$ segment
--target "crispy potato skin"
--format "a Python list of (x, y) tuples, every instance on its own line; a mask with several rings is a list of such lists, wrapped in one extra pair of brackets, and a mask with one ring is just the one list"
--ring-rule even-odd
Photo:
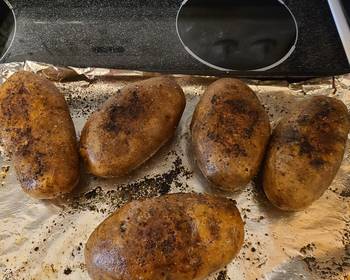
[(92, 115), (87, 122), (82, 132), (80, 146), (80, 151), (89, 172), (97, 176), (104, 177), (119, 177), (125, 175), (139, 166), (153, 155), (173, 136), (186, 104), (186, 100), (183, 91), (173, 79), (165, 77), (159, 77), (128, 85), (115, 95), (110, 98), (103, 104), (101, 108)]
[(79, 159), (77, 143), (74, 126), (64, 97), (58, 90), (52, 82), (30, 72), (20, 71), (11, 76), (0, 88), (0, 113), (1, 139), (7, 151), (11, 155), (18, 178), (24, 191), (34, 197), (42, 199), (51, 199), (71, 191), (78, 182), (79, 178)]
[(265, 192), (268, 198), (274, 205), (283, 210), (292, 211), (296, 211), (304, 209), (321, 197), (334, 178), (341, 164), (350, 127), (349, 115), (346, 106), (340, 101), (334, 98), (320, 96), (316, 96), (307, 99), (300, 104), (299, 109), (286, 118), (281, 121), (274, 131), (270, 142), (265, 165), (263, 183)]
[(213, 196), (197, 194), (172, 194), (141, 201), (134, 201), (126, 205), (102, 222), (91, 235), (85, 247), (85, 260), (89, 275), (92, 279), (125, 280), (139, 279), (148, 280), (164, 280), (168, 279), (177, 280), (196, 280), (203, 279), (211, 273), (228, 264), (238, 253), (243, 243), (244, 235), (243, 222), (234, 202), (227, 199)]
[(270, 126), (268, 117), (263, 107), (257, 97), (251, 89), (241, 81), (234, 79), (220, 79), (209, 86), (199, 102), (194, 113), (191, 126), (193, 148), (195, 157), (198, 165), (205, 177), (217, 187), (223, 190), (230, 191), (234, 191), (243, 187), (256, 175), (264, 154), (270, 134)]

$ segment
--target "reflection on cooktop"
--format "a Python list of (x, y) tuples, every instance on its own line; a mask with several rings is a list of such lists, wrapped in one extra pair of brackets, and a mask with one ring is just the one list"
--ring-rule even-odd
[(185, 47), (195, 58), (212, 67), (223, 70), (262, 70), (271, 68), (283, 62), (293, 50), (296, 43), (298, 31), (294, 17), (286, 6), (277, 0), (189, 0), (183, 4), (178, 13), (177, 24), (178, 34)]

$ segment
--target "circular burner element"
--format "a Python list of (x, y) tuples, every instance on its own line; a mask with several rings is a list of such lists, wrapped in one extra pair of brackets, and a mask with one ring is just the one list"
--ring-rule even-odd
[(16, 20), (12, 7), (11, 8), (7, 2), (7, 1), (0, 0), (0, 63), (3, 58), (4, 58), (12, 44), (14, 37), (16, 29)]
[(276, 0), (186, 0), (182, 4), (178, 12), (176, 23), (178, 35), (186, 50), (199, 61), (213, 68), (225, 71), (238, 70), (242, 71), (255, 70), (261, 71), (270, 69), (280, 64), (288, 58), (294, 50), (298, 36), (298, 28), (295, 18), (289, 9), (282, 1)]

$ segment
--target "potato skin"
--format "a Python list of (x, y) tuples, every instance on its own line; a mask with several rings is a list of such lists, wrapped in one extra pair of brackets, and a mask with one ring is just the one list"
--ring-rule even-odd
[(283, 210), (292, 211), (303, 210), (322, 196), (333, 180), (341, 164), (350, 127), (349, 115), (346, 106), (340, 101), (334, 98), (322, 96), (316, 96), (307, 99), (300, 104), (299, 109), (294, 112), (280, 122), (274, 131), (270, 143), (264, 168), (264, 174), (263, 183), (265, 192), (268, 198), (274, 205)]
[(186, 104), (186, 100), (183, 91), (173, 79), (165, 77), (159, 77), (131, 84), (125, 87), (115, 95), (109, 98), (88, 120), (82, 132), (80, 144), (80, 152), (85, 162), (86, 167), (90, 173), (102, 177), (119, 177), (125, 175), (139, 166), (153, 155), (173, 136)]
[(234, 79), (220, 79), (209, 86), (199, 102), (194, 113), (191, 126), (193, 148), (195, 157), (198, 165), (205, 177), (214, 184), (217, 188), (228, 191), (234, 191), (239, 189), (248, 184), (252, 177), (256, 175), (264, 154), (270, 134), (270, 126), (268, 117), (258, 98), (250, 88), (241, 81)]
[(0, 88), (0, 115), (1, 139), (7, 152), (11, 155), (18, 178), (24, 191), (34, 197), (42, 199), (51, 199), (71, 191), (78, 182), (79, 178), (79, 157), (75, 129), (64, 97), (52, 83), (44, 78), (30, 72), (20, 71), (11, 76)]
[(213, 196), (197, 194), (182, 194), (178, 193), (129, 203), (113, 214), (100, 224), (91, 235), (85, 247), (85, 260), (88, 272), (92, 279), (127, 280), (137, 279), (150, 280), (164, 280), (168, 279), (177, 280), (196, 280), (203, 279), (211, 273), (228, 264), (238, 253), (243, 243), (244, 235), (243, 222), (234, 202), (227, 199)]

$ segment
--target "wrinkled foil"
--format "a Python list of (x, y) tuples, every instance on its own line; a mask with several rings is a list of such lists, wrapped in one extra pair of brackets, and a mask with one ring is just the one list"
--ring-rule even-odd
[[(203, 177), (194, 163), (191, 153), (189, 126), (194, 108), (205, 89), (216, 77), (173, 75), (184, 90), (187, 100), (187, 105), (174, 139), (157, 153), (153, 158), (126, 178), (120, 179), (100, 179), (86, 174), (82, 168), (82, 180), (72, 194), (52, 201), (42, 201), (34, 199), (22, 192), (10, 162), (3, 158), (0, 164), (0, 279), (89, 279), (84, 262), (84, 245), (92, 231), (110, 214), (126, 203), (131, 200), (177, 192), (206, 192), (218, 194)], [(350, 147), (349, 142), (343, 162), (333, 183), (321, 198), (304, 211), (295, 213), (286, 213), (273, 208), (265, 197), (260, 185), (259, 176), (242, 191), (237, 193), (219, 193), (235, 200), (245, 222), (245, 243), (237, 258), (221, 271), (208, 277), (209, 280), (302, 279), (350, 279)], [(0, 83), (4, 82), (11, 74), (20, 69), (36, 72), (54, 81), (67, 100), (76, 129), (78, 137), (87, 118), (99, 105), (120, 88), (131, 82), (143, 79), (160, 74), (134, 71), (88, 68), (62, 68), (29, 61), (24, 63), (12, 63), (0, 65)], [(257, 94), (267, 111), (273, 126), (291, 111), (297, 100), (310, 95), (326, 95), (341, 99), (350, 110), (350, 75), (345, 75), (292, 84), (281, 81), (246, 81)]]

